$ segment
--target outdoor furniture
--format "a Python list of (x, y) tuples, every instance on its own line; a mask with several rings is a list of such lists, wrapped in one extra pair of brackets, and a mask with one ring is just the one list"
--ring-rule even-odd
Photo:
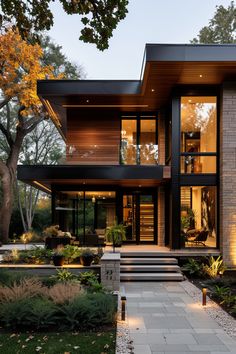
[(48, 249), (55, 249), (60, 246), (65, 246), (72, 243), (71, 242), (72, 238), (68, 237), (58, 237), (54, 236), (56, 237), (46, 237), (45, 242), (45, 247)]

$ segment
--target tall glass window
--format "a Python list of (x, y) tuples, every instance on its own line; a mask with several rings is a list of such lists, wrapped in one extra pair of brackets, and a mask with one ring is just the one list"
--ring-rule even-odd
[(216, 221), (217, 219), (217, 197), (216, 193), (217, 189), (216, 186), (185, 186), (181, 188), (181, 247), (216, 247), (217, 241), (216, 243), (217, 225)]
[(124, 164), (131, 165), (135, 165), (137, 162), (137, 120), (135, 119), (131, 119), (127, 120), (126, 119), (122, 120), (121, 129), (121, 162)]
[(195, 174), (202, 173), (216, 173), (217, 134), (217, 120), (216, 97), (195, 96), (193, 97), (182, 97), (181, 100), (181, 173)]
[(121, 124), (121, 150), (120, 154), (121, 160), (121, 164), (130, 165), (142, 164), (143, 165), (154, 165), (158, 163), (158, 156), (157, 133), (157, 125), (155, 116), (140, 116), (139, 118), (135, 117), (129, 117), (129, 119), (124, 119), (127, 117), (123, 117)]

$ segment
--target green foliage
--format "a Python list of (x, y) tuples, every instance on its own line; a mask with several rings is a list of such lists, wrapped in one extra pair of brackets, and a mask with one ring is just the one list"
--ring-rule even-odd
[[(66, 14), (70, 15), (75, 14), (82, 16), (81, 21), (84, 26), (81, 31), (80, 39), (89, 43), (95, 43), (98, 49), (103, 50), (108, 48), (108, 41), (120, 21), (125, 18), (127, 12), (128, 0), (109, 0), (105, 1), (101, 0), (93, 1), (75, 1), (59, 0)], [(45, 30), (49, 30), (52, 26), (54, 17), (50, 7), (53, 0), (30, 1), (18, 0), (1, 0), (0, 5), (1, 11), (0, 15), (1, 25), (3, 26), (5, 21), (15, 23), (22, 37), (32, 40), (39, 40), (38, 32)]]
[(56, 324), (58, 319), (58, 309), (56, 305), (51, 301), (47, 299), (43, 298), (31, 298), (30, 300), (29, 298), (27, 305), (28, 305), (26, 315), (22, 324), (30, 328), (39, 329), (47, 328)]
[(77, 246), (70, 245), (66, 245), (62, 250), (62, 253), (65, 258), (69, 264), (70, 263), (73, 262), (76, 258), (80, 257), (82, 253), (81, 249)]
[(222, 303), (225, 307), (230, 308), (235, 306), (236, 304), (236, 295), (234, 295), (230, 292), (222, 296), (222, 298), (221, 305)]
[(86, 249), (81, 249), (80, 257), (81, 256), (86, 257), (90, 257), (94, 256), (94, 252), (93, 250), (89, 248), (84, 248)]
[(186, 264), (181, 268), (182, 270), (183, 271), (189, 274), (190, 277), (201, 277), (202, 275), (202, 264), (195, 260), (196, 259), (190, 258)]
[(72, 301), (62, 306), (61, 310), (63, 318), (63, 324), (66, 328), (75, 329), (91, 329), (96, 328), (100, 326), (113, 323), (115, 319), (116, 307), (116, 300), (112, 295), (108, 294), (97, 293), (95, 294), (90, 294), (81, 296), (76, 298)]
[(204, 274), (212, 278), (214, 278), (218, 276), (219, 272), (223, 272), (222, 273), (226, 270), (226, 267), (224, 265), (223, 260), (221, 256), (218, 256), (216, 260), (213, 256), (212, 256), (208, 258), (208, 264), (203, 265), (203, 270)]
[(213, 43), (219, 44), (226, 43), (236, 43), (236, 9), (233, 0), (230, 4), (226, 9), (223, 5), (216, 6), (216, 11), (213, 18), (209, 21), (209, 25), (202, 28), (199, 32), (198, 36), (191, 41), (191, 43), (206, 43), (204, 44)]
[(49, 263), (50, 260), (52, 256), (52, 250), (47, 249), (44, 247), (33, 246), (30, 250), (21, 251), (19, 254), (19, 261), (26, 263), (35, 264), (42, 264)]
[(113, 243), (113, 247), (115, 245), (121, 245), (123, 240), (124, 242), (126, 239), (126, 235), (125, 226), (122, 224), (116, 224), (116, 225), (109, 227), (107, 227), (105, 237), (106, 235), (106, 240)]
[(215, 285), (213, 292), (213, 297), (219, 299), (219, 300), (223, 300), (224, 297), (230, 293), (230, 288), (228, 287)]
[(73, 281), (77, 279), (77, 276), (72, 273), (66, 269), (57, 269), (57, 274), (55, 275), (53, 275), (49, 278), (55, 279), (57, 281), (62, 282)]
[(78, 279), (82, 285), (88, 285), (92, 282), (94, 282), (98, 281), (98, 277), (95, 273), (91, 271), (86, 271), (88, 272), (82, 272), (78, 275)]
[(25, 323), (25, 319), (27, 315), (29, 307), (28, 306), (28, 300), (30, 299), (23, 299), (19, 301), (1, 303), (0, 308), (0, 322), (4, 327), (9, 328), (16, 329), (14, 328), (20, 327)]

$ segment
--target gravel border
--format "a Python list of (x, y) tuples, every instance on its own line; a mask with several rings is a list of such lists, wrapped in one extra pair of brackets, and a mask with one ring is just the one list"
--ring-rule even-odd
[(218, 324), (228, 335), (234, 339), (236, 339), (236, 320), (219, 306), (219, 305), (207, 296), (207, 306), (202, 307), (201, 304), (202, 297), (202, 293), (201, 290), (188, 280), (184, 280), (181, 284), (184, 289), (193, 299), (200, 306), (204, 309), (211, 318), (215, 320)]
[(128, 323), (127, 319), (126, 317), (126, 321), (121, 321), (121, 310), (120, 305), (121, 301), (120, 300), (120, 296), (118, 296), (118, 311), (117, 326), (116, 345), (116, 354), (134, 354), (134, 352), (133, 341), (131, 340)]

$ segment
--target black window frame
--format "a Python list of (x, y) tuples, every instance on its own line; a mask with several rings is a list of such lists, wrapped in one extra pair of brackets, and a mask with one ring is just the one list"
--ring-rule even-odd
[[(141, 124), (141, 120), (151, 120), (151, 119), (155, 120), (156, 129), (155, 136), (155, 145), (158, 145), (158, 116), (157, 112), (127, 112), (122, 114), (120, 118), (120, 136), (119, 157), (119, 163), (120, 165), (135, 166), (139, 165), (140, 166), (145, 166), (145, 164), (141, 164), (140, 161), (140, 140)], [(136, 144), (137, 148), (136, 151), (136, 163), (133, 165), (126, 164), (122, 163), (121, 149), (122, 149), (121, 143), (122, 141), (122, 121), (124, 120), (136, 120), (136, 129), (137, 139)], [(159, 165), (157, 164), (159, 163), (155, 164), (150, 165), (152, 166)], [(158, 152), (159, 154), (159, 149)]]

